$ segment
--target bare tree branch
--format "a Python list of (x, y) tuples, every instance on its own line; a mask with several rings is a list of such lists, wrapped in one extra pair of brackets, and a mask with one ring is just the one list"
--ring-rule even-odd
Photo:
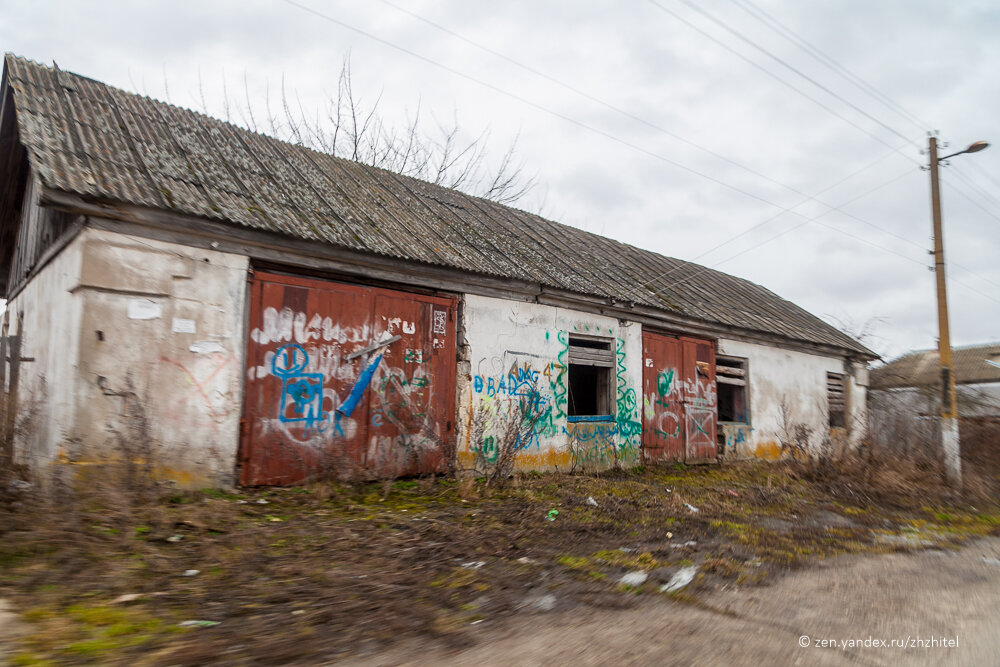
[[(495, 165), (488, 160), (490, 132), (488, 128), (470, 139), (462, 129), (455, 113), (449, 125), (436, 121), (432, 130), (426, 130), (423, 123), (422, 103), (418, 102), (415, 113), (401, 124), (390, 123), (380, 114), (383, 92), (371, 104), (358, 96), (353, 85), (350, 52), (342, 60), (335, 93), (328, 96), (324, 107), (313, 114), (307, 113), (297, 92), (293, 105), (284, 75), (281, 81), (279, 110), (272, 107), (270, 85), (265, 81), (263, 125), (272, 136), (330, 154), (428, 181), (506, 204), (522, 200), (536, 186), (536, 176), (525, 176), (523, 163), (517, 159), (517, 136), (509, 145)], [(247, 75), (244, 71), (244, 101), (237, 108), (243, 124), (255, 132), (261, 130), (261, 124), (252, 104)], [(228, 121), (232, 104), (223, 78), (223, 108)], [(203, 89), (199, 81), (202, 106), (207, 107)]]

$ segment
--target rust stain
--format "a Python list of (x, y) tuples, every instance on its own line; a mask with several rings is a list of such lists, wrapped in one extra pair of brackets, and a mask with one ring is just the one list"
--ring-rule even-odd
[(571, 463), (571, 456), (570, 451), (551, 449), (543, 452), (519, 454), (516, 460), (515, 467), (520, 470), (529, 470), (541, 468), (569, 467)]
[[(516, 457), (515, 469), (522, 471), (537, 470), (549, 468), (569, 468), (572, 462), (570, 451), (551, 449), (535, 453), (521, 453)], [(461, 467), (472, 468), (475, 464), (475, 452), (465, 449), (456, 453)]]
[[(210, 475), (192, 472), (191, 469), (160, 465), (153, 465), (150, 470), (150, 477), (156, 481), (170, 481), (171, 485), (184, 489), (200, 489), (218, 486), (217, 480)], [(77, 479), (88, 482), (109, 481), (108, 467), (124, 464), (124, 460), (119, 457), (111, 456), (103, 459), (79, 460), (69, 460), (64, 453), (51, 462), (53, 466), (72, 466)], [(147, 462), (140, 459), (131, 461), (132, 466), (146, 466)]]
[(757, 458), (770, 461), (776, 461), (781, 458), (782, 449), (781, 445), (775, 441), (766, 441), (757, 444), (754, 450), (754, 456)]

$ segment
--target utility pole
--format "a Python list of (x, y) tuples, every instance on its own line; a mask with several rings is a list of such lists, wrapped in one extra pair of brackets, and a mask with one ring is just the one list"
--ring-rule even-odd
[(949, 483), (955, 486), (961, 486), (961, 463), (959, 441), (959, 428), (956, 401), (956, 395), (947, 301), (939, 177), (939, 162), (936, 136), (929, 136), (929, 147), (934, 248), (933, 252), (936, 283), (938, 325), (939, 331), (938, 345), (941, 381), (941, 397), (940, 427), (945, 468)]
[(983, 140), (971, 144), (964, 150), (939, 158), (937, 152), (937, 138), (929, 133), (929, 144), (934, 250), (938, 314), (939, 336), (939, 355), (941, 374), (941, 433), (944, 461), (949, 482), (956, 486), (961, 486), (961, 466), (958, 415), (947, 304), (939, 178), (939, 163), (952, 157), (968, 153), (976, 153), (991, 145)]

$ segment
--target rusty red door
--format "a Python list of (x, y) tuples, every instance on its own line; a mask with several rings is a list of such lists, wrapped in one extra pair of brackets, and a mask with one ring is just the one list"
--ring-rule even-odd
[(712, 461), (716, 459), (717, 394), (716, 389), (714, 347), (710, 341), (687, 338), (681, 338), (684, 378), (684, 405), (686, 440), (685, 461), (689, 463)]
[(643, 425), (642, 440), (644, 459), (651, 461), (683, 461), (685, 452), (684, 447), (685, 428), (681, 385), (683, 381), (683, 372), (680, 340), (648, 332), (643, 332)]
[(715, 433), (717, 416), (714, 355), (714, 348), (711, 342), (697, 339), (677, 338), (650, 332), (643, 332), (643, 433), (642, 438), (644, 458), (651, 461), (684, 461), (692, 463), (715, 460), (716, 455)]
[(286, 485), (321, 477), (360, 479), (439, 471), (443, 468), (452, 434), (451, 411), (454, 394), (455, 352), (455, 299), (259, 272), (252, 281), (244, 411), (240, 447), (240, 483), (246, 485)]

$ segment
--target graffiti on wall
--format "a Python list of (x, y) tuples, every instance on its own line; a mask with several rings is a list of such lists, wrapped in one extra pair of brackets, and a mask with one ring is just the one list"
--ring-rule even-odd
[(724, 451), (726, 456), (740, 458), (746, 457), (752, 454), (750, 447), (752, 429), (749, 425), (741, 424), (725, 423), (719, 425), (724, 437)]
[[(474, 452), (488, 462), (495, 461), (502, 446), (512, 447), (515, 451), (540, 450), (546, 437), (557, 434), (555, 402), (552, 395), (544, 391), (540, 377), (553, 373), (549, 364), (539, 364), (540, 355), (508, 350), (501, 357), (483, 358), (478, 363), (479, 372), (473, 377), (472, 387), (480, 402), (477, 430), (478, 434), (471, 446)], [(495, 369), (503, 369), (494, 375)]]
[(323, 409), (324, 394), (323, 390), (324, 376), (320, 373), (309, 373), (305, 371), (309, 363), (309, 357), (305, 349), (300, 345), (292, 343), (282, 346), (273, 354), (271, 366), (272, 374), (282, 380), (282, 387), (278, 419), (285, 423), (298, 422), (308, 429), (322, 431), (329, 416)]
[(680, 398), (681, 394), (680, 387), (683, 382), (677, 376), (677, 370), (673, 368), (665, 368), (658, 373), (655, 393), (649, 393), (643, 396), (643, 409), (648, 422), (659, 438), (677, 438), (681, 432), (682, 417), (680, 412), (681, 406)]
[(695, 446), (714, 447), (715, 444), (713, 436), (713, 421), (715, 417), (715, 412), (710, 410), (688, 407), (686, 411), (687, 413), (687, 444)]
[[(248, 380), (259, 380), (271, 375), (281, 380), (281, 392), (275, 410), (275, 418), (264, 427), (279, 429), (289, 440), (319, 448), (328, 446), (335, 439), (352, 440), (366, 419), (372, 430), (366, 454), (369, 459), (396, 456), (390, 450), (398, 447), (404, 457), (416, 446), (438, 447), (439, 435), (427, 422), (431, 383), (427, 356), (420, 348), (403, 348), (398, 351), (403, 368), (391, 366), (380, 348), (399, 337), (376, 344), (371, 354), (355, 360), (342, 354), (346, 343), (364, 344), (372, 338), (371, 326), (345, 327), (327, 317), (269, 307), (263, 311), (263, 325), (251, 331), (250, 338), (259, 344), (285, 343), (275, 350), (264, 352), (264, 364), (248, 368)], [(384, 336), (397, 331), (407, 334), (415, 332), (415, 323), (392, 317)], [(367, 414), (361, 414), (357, 409), (367, 392), (370, 396)], [(386, 425), (396, 426), (396, 433), (391, 435), (381, 428)], [(435, 310), (435, 327), (441, 323), (437, 314), (447, 312)]]
[(564, 331), (559, 331), (556, 336), (558, 348), (555, 362), (548, 364), (545, 374), (549, 382), (555, 410), (554, 418), (561, 421), (567, 417), (567, 401), (568, 397), (567, 380), (569, 345), (568, 333)]
[(636, 391), (630, 384), (626, 362), (625, 340), (616, 338), (615, 393), (614, 413), (605, 420), (578, 421), (567, 416), (569, 334), (559, 330), (554, 337), (546, 332), (546, 338), (554, 348), (554, 358), (509, 349), (499, 356), (479, 359), (471, 379), (471, 389), (475, 398), (469, 448), (477, 457), (488, 462), (494, 460), (505, 445), (498, 432), (506, 429), (499, 426), (506, 416), (515, 413), (530, 415), (526, 430), (507, 429), (512, 435), (514, 445), (519, 452), (535, 454), (566, 446), (572, 467), (605, 467), (636, 462), (640, 453), (641, 423)]
[(638, 408), (635, 389), (629, 385), (627, 377), (625, 342), (622, 338), (616, 338), (616, 379), (617, 383), (616, 392), (616, 419), (622, 454), (637, 455), (640, 445), (640, 438), (642, 430)]

